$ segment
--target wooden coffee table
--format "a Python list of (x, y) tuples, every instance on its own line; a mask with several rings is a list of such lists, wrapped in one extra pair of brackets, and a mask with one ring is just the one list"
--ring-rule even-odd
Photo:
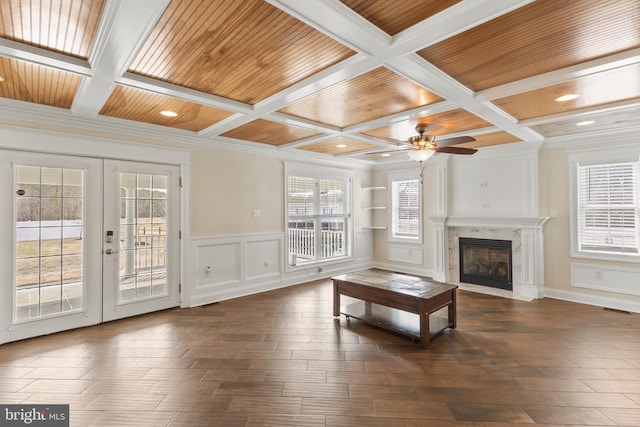
[[(423, 277), (396, 273), (377, 269), (370, 269), (332, 277), (334, 288), (333, 315), (337, 317), (343, 314), (348, 318), (353, 317), (373, 325), (417, 339), (425, 347), (429, 346), (431, 338), (448, 328), (456, 328), (456, 292), (457, 286), (433, 281)], [(341, 294), (358, 300), (341, 308)], [(447, 317), (430, 315), (447, 306)]]

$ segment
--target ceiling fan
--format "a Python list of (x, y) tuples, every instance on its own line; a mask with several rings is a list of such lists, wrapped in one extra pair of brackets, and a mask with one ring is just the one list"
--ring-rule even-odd
[(407, 146), (406, 148), (399, 150), (395, 150), (380, 152), (373, 152), (367, 154), (376, 154), (391, 153), (405, 150), (410, 158), (421, 163), (427, 160), (435, 153), (441, 153), (470, 155), (475, 153), (478, 149), (458, 147), (454, 145), (475, 141), (474, 137), (466, 136), (454, 137), (441, 140), (436, 140), (435, 136), (425, 134), (428, 129), (428, 124), (418, 124), (415, 129), (419, 134), (411, 137), (406, 141), (392, 140), (395, 142)]

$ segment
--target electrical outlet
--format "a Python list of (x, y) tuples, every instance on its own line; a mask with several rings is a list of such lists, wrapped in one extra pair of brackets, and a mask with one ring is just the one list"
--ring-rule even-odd
[(264, 268), (269, 268), (270, 265), (268, 261), (264, 261)]

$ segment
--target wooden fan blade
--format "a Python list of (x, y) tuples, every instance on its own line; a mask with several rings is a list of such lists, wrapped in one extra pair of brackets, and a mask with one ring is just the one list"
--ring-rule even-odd
[(436, 152), (441, 153), (456, 154), (469, 155), (473, 154), (478, 151), (476, 149), (460, 147), (441, 147), (436, 150)]
[(475, 138), (468, 136), (461, 136), (459, 137), (448, 138), (446, 139), (440, 140), (436, 140), (436, 145), (438, 149), (444, 147), (475, 141)]

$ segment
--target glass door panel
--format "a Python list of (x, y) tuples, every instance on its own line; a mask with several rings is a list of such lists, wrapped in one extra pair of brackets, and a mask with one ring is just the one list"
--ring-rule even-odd
[(168, 292), (166, 285), (166, 266), (165, 261), (166, 249), (166, 222), (167, 218), (166, 207), (166, 176), (142, 174), (120, 173), (120, 203), (121, 207), (120, 218), (120, 234), (121, 248), (120, 253), (119, 301), (124, 302), (159, 296), (166, 296)]
[(39, 167), (16, 165), (16, 214), (15, 229), (16, 240), (15, 321), (19, 322), (59, 313), (82, 310), (84, 304), (82, 287), (83, 279), (83, 243), (81, 239), (83, 224), (84, 171), (76, 169)]

